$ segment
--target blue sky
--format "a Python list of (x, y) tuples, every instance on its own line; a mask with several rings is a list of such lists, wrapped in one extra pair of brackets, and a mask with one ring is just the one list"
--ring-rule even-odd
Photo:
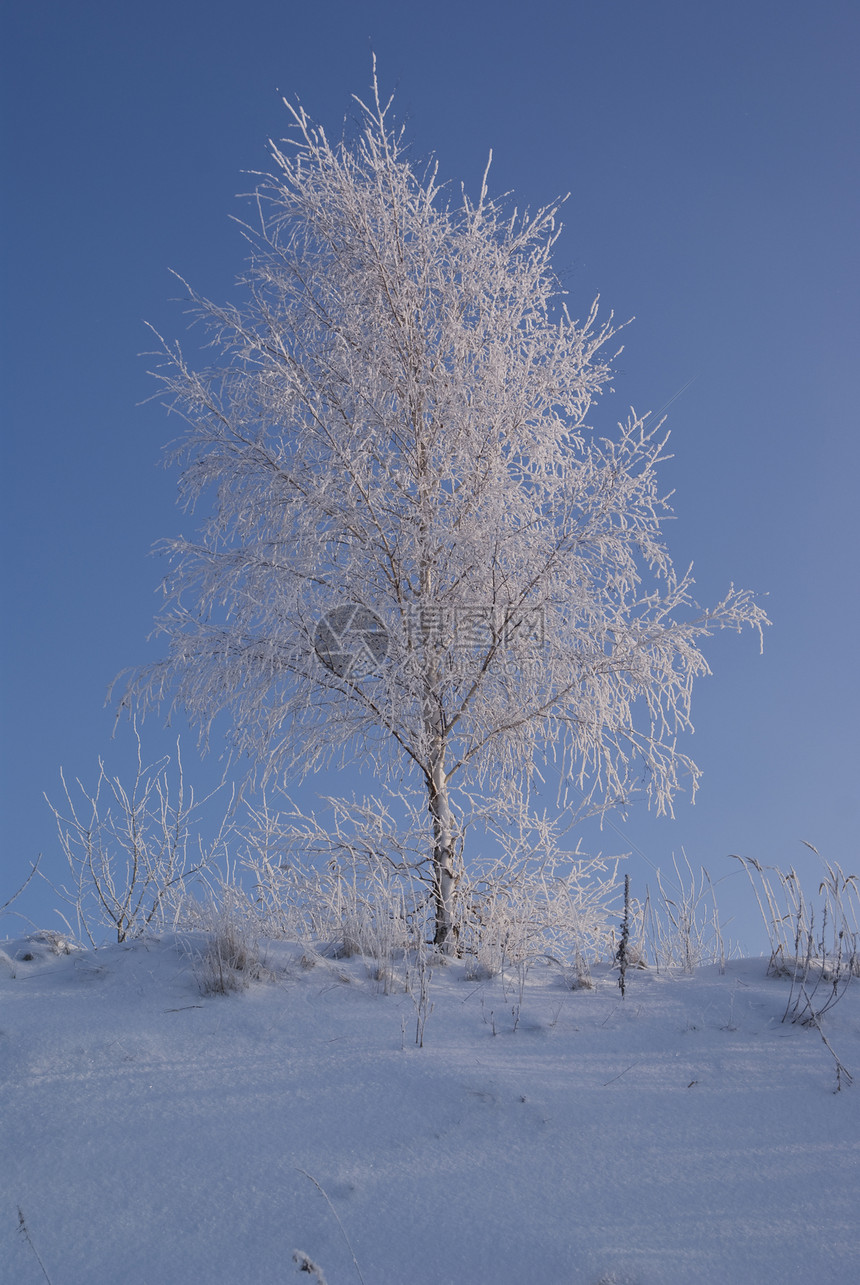
[[(287, 131), (281, 95), (296, 96), (335, 135), (369, 80), (372, 48), (419, 156), (437, 153), (443, 175), (476, 189), (492, 147), (491, 187), (533, 207), (570, 191), (556, 261), (576, 315), (598, 294), (619, 319), (636, 317), (596, 424), (610, 429), (629, 407), (658, 410), (671, 400), (674, 459), (663, 470), (677, 513), (667, 535), (678, 568), (693, 560), (700, 601), (715, 602), (731, 582), (765, 592), (773, 621), (762, 658), (751, 635), (714, 638), (706, 652), (715, 675), (701, 684), (694, 703), (695, 734), (685, 746), (705, 772), (696, 806), (681, 802), (673, 822), (637, 810), (585, 846), (636, 852), (629, 869), (640, 885), (682, 848), (718, 878), (730, 871), (729, 851), (796, 866), (812, 882), (819, 872), (803, 838), (849, 870), (857, 868), (858, 796), (857, 354), (858, 350), (858, 9), (855, 3), (653, 1), (393, 3), (185, 0), (139, 4), (18, 0), (4, 10), (4, 249), (3, 738), (0, 902), (41, 850), (47, 871), (59, 872), (53, 825), (41, 793), (58, 794), (58, 770), (93, 781), (99, 754), (124, 771), (132, 745), (103, 702), (114, 674), (156, 654), (148, 641), (161, 571), (150, 546), (190, 525), (175, 505), (176, 477), (157, 466), (174, 429), (149, 394), (144, 319), (170, 337), (186, 326), (170, 267), (212, 298), (228, 297), (245, 252), (234, 223), (253, 180), (241, 171), (267, 169), (266, 140)], [(217, 769), (197, 761), (188, 737), (186, 770), (204, 787)], [(20, 907), (47, 923), (52, 899), (45, 888)], [(173, 739), (148, 722), (144, 742), (154, 757)], [(739, 896), (735, 932), (754, 946), (752, 921)], [(723, 884), (729, 914), (740, 881)], [(349, 774), (323, 788), (356, 787)]]

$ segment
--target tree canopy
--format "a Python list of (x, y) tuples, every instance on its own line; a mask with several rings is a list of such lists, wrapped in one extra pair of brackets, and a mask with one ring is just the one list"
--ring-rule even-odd
[(600, 320), (596, 303), (576, 321), (553, 273), (552, 254), (559, 231), (557, 206), (521, 214), (489, 196), (487, 172), (476, 200), (440, 185), (436, 164), (416, 165), (375, 79), (357, 138), (333, 144), (300, 106), (291, 106), (292, 138), (271, 148), (275, 171), (259, 180), (241, 303), (220, 306), (191, 291), (194, 311), (209, 328), (214, 363), (199, 370), (169, 343), (158, 378), (188, 427), (175, 449), (185, 505), (202, 508), (199, 534), (166, 542), (172, 564), (159, 628), (168, 638), (168, 656), (133, 677), (126, 698), (145, 705), (171, 700), (207, 731), (226, 712), (234, 749), (270, 779), (313, 770), (334, 756), (368, 756), (382, 774), (409, 767), (426, 794), (432, 826), (439, 942), (447, 941), (456, 876), (451, 788), (476, 784), (501, 798), (526, 795), (535, 757), (546, 754), (600, 806), (611, 806), (641, 787), (658, 811), (668, 810), (685, 777), (694, 790), (699, 773), (676, 739), (689, 728), (692, 684), (707, 668), (700, 641), (717, 629), (767, 623), (752, 594), (732, 589), (710, 610), (693, 602), (691, 574), (676, 575), (661, 529), (669, 510), (656, 479), (667, 436), (661, 423), (633, 413), (612, 432), (597, 433), (590, 418), (611, 377), (612, 316)]

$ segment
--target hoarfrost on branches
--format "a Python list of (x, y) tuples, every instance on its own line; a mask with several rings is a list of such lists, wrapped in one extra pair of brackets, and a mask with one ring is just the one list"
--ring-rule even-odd
[[(449, 945), (458, 861), (452, 788), (477, 786), (507, 801), (526, 796), (536, 757), (546, 754), (600, 808), (624, 802), (641, 786), (658, 811), (668, 811), (685, 777), (694, 791), (698, 772), (676, 741), (689, 728), (692, 682), (708, 671), (699, 642), (718, 628), (762, 627), (767, 618), (750, 593), (732, 588), (714, 609), (695, 605), (690, 574), (675, 574), (660, 529), (668, 508), (656, 480), (667, 437), (661, 424), (632, 412), (610, 437), (593, 432), (588, 415), (611, 377), (607, 346), (618, 330), (593, 307), (582, 322), (569, 314), (552, 269), (558, 207), (521, 215), (489, 197), (485, 172), (479, 200), (445, 194), (433, 164), (422, 169), (411, 160), (375, 80), (357, 140), (334, 145), (299, 105), (291, 108), (293, 138), (272, 148), (275, 174), (260, 177), (243, 304), (220, 306), (191, 292), (194, 310), (208, 327), (216, 362), (194, 370), (179, 347), (165, 344), (160, 380), (188, 427), (176, 450), (185, 505), (211, 504), (197, 538), (169, 540), (168, 608), (158, 624), (169, 640), (169, 656), (133, 677), (125, 699), (145, 705), (171, 699), (208, 733), (218, 715), (229, 715), (234, 749), (272, 779), (312, 771), (334, 757), (367, 756), (384, 776), (409, 766), (425, 791), (431, 817), (437, 943)], [(349, 664), (350, 638), (381, 658), (378, 666)], [(321, 620), (335, 641), (320, 645)], [(347, 658), (331, 659), (339, 637)]]

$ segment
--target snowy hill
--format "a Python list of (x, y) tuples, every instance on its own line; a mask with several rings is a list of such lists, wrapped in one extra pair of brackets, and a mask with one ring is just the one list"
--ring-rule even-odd
[[(373, 978), (362, 959), (331, 960), (273, 942), (249, 985), (226, 995), (208, 992), (203, 937), (166, 937), (84, 952), (43, 934), (4, 943), (0, 966), (0, 1101), (2, 1108), (0, 1247), (4, 1281), (66, 1285), (271, 1284), (304, 1279), (300, 1261), (316, 1263), (328, 1285), (692, 1285), (823, 1285), (860, 1279), (860, 1084), (836, 1091), (836, 1061), (817, 1029), (782, 1021), (791, 980), (768, 977), (764, 958), (703, 968), (691, 976), (633, 972), (622, 1000), (614, 972), (595, 970), (593, 988), (572, 990), (551, 963), (483, 981), (466, 979), (463, 964), (435, 962), (425, 982)], [(831, 1049), (860, 1079), (860, 983), (854, 982), (821, 1022)]]

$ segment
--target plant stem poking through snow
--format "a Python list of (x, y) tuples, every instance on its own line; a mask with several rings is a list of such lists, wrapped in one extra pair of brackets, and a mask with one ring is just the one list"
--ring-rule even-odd
[(618, 983), (623, 999), (625, 995), (626, 975), (628, 963), (628, 952), (630, 917), (630, 880), (629, 875), (625, 874), (623, 915), (620, 927), (620, 938), (616, 954), (616, 958), (619, 968), (619, 978)]
[(19, 1230), (24, 1236), (33, 1253), (36, 1258), (48, 1284), (51, 1285), (51, 1281), (43, 1262), (34, 1244), (27, 1226), (23, 1212), (20, 1206), (18, 1208)]
[[(298, 1171), (311, 1181), (324, 1197), (337, 1223), (351, 1256), (357, 1274), (362, 1285), (366, 1285), (347, 1234), (339, 1217), (327, 1193), (318, 1181), (304, 1169), (298, 1167)], [(319, 1272), (311, 1263), (309, 1268), (303, 1266), (301, 1270), (307, 1271), (313, 1269)]]
[(295, 1250), (292, 1255), (293, 1261), (297, 1263), (299, 1272), (307, 1273), (313, 1276), (318, 1285), (327, 1285), (322, 1269), (305, 1253), (300, 1250)]
[(419, 954), (417, 966), (417, 990), (414, 973), (407, 972), (407, 989), (411, 996), (416, 1009), (416, 1029), (415, 1042), (419, 1048), (423, 1048), (424, 1032), (427, 1020), (434, 1007), (433, 1003), (429, 1001), (429, 988), (432, 977), (432, 970), (428, 966), (423, 950)]

